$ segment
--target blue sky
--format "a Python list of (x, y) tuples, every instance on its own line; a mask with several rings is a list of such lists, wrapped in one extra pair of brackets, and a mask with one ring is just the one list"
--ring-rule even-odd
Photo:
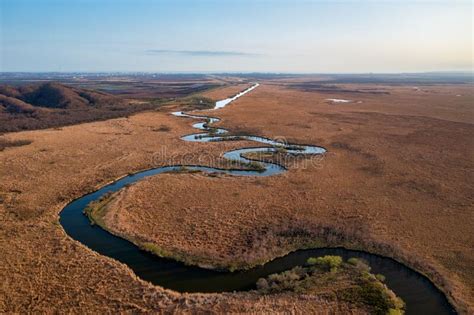
[(473, 59), (472, 52), (473, 7), (471, 1), (296, 1), (237, 1), (227, 0), (215, 1), (103, 0), (0, 0), (0, 71), (98, 71), (204, 72), (235, 71), (344, 73), (353, 72), (380, 72), (459, 71), (472, 70)]

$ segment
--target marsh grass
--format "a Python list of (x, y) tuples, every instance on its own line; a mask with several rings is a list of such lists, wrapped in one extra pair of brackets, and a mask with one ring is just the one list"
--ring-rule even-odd
[(231, 169), (242, 169), (251, 170), (259, 172), (263, 172), (266, 170), (265, 165), (259, 162), (255, 161), (247, 162), (236, 160), (226, 160), (224, 164), (226, 168)]
[(86, 207), (83, 212), (88, 218), (92, 226), (96, 224), (102, 227), (106, 227), (103, 220), (103, 216), (105, 215), (106, 207), (113, 199), (114, 193), (106, 193), (100, 198), (96, 201), (89, 203)]
[(284, 292), (292, 292), (300, 294), (320, 294), (323, 292), (340, 300), (368, 308), (369, 313), (374, 314), (404, 314), (404, 302), (391, 291), (383, 282), (380, 278), (375, 275), (370, 273), (370, 267), (362, 261), (352, 257), (347, 263), (339, 256), (323, 256), (310, 258), (305, 266), (298, 266), (286, 271), (279, 273), (270, 275), (257, 281), (257, 291), (262, 294), (274, 294)]
[(198, 110), (209, 109), (214, 107), (215, 105), (215, 101), (210, 98), (199, 95), (194, 95), (196, 96), (192, 96), (181, 99), (177, 102), (181, 110), (185, 111)]
[(229, 141), (236, 141), (245, 140), (245, 139), (239, 136), (223, 136), (218, 139), (216, 139), (210, 140), (214, 142)]
[(177, 169), (175, 169), (168, 172), (166, 173), (187, 173), (191, 174), (196, 173), (201, 173), (201, 170), (197, 169), (191, 169), (190, 167), (186, 166), (181, 166)]

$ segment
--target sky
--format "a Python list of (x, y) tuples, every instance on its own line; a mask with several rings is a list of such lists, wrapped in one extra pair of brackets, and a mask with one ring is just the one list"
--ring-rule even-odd
[(148, 0), (0, 0), (0, 71), (43, 72), (105, 72), (114, 71), (159, 72), (282, 72), (305, 73), (383, 73), (439, 71), (473, 71), (473, 5), (471, 1), (367, 1), (225, 0), (208, 1), (176, 0), (172, 1)]

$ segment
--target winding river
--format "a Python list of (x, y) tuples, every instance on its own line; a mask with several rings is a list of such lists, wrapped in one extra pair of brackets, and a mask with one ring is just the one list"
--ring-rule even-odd
[[(74, 239), (100, 254), (117, 260), (127, 265), (142, 279), (163, 287), (181, 292), (220, 292), (252, 290), (259, 278), (290, 269), (298, 265), (303, 265), (309, 257), (328, 255), (339, 255), (346, 259), (353, 257), (362, 258), (368, 262), (373, 272), (385, 275), (387, 285), (406, 302), (406, 314), (455, 314), (454, 310), (443, 293), (439, 290), (423, 275), (390, 258), (359, 251), (349, 250), (341, 248), (325, 248), (295, 251), (287, 255), (246, 271), (232, 272), (224, 272), (205, 269), (194, 266), (188, 266), (173, 260), (161, 258), (141, 250), (131, 242), (113, 235), (97, 226), (92, 226), (83, 211), (89, 203), (110, 192), (116, 192), (126, 185), (139, 181), (146, 177), (181, 169), (182, 165), (172, 165), (148, 170), (129, 175), (103, 187), (93, 193), (87, 194), (69, 203), (60, 213), (60, 222), (67, 234)], [(262, 147), (238, 149), (224, 153), (225, 158), (243, 163), (252, 162), (241, 156), (243, 153), (273, 151), (283, 146), (288, 154), (322, 154), (327, 150), (317, 146), (283, 144), (267, 138), (251, 135), (245, 135), (238, 138), (261, 143)], [(184, 136), (182, 140), (205, 142), (222, 140), (228, 131), (224, 129), (211, 127), (219, 118), (175, 112), (175, 116), (202, 120), (192, 126), (203, 132)], [(260, 170), (226, 170), (202, 166), (186, 166), (191, 170), (199, 170), (205, 172), (224, 172), (228, 174), (244, 176), (265, 176), (276, 175), (286, 171), (284, 167), (274, 163), (260, 162), (264, 167)], [(222, 108), (243, 95), (258, 87), (258, 83), (231, 98), (217, 102), (214, 109)]]

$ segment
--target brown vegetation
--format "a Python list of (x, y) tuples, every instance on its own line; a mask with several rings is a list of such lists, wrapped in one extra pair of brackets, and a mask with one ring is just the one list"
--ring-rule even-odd
[(69, 87), (58, 83), (44, 83), (44, 84), (15, 87), (7, 86), (0, 86), (0, 133), (22, 130), (38, 129), (62, 126), (82, 122), (107, 119), (117, 117), (126, 116), (141, 110), (157, 108), (156, 104), (145, 103), (137, 104), (130, 104), (126, 101), (108, 94)]
[[(226, 264), (231, 257), (239, 256), (239, 263), (259, 263), (298, 247), (337, 244), (361, 248), (393, 257), (428, 275), (446, 293), (460, 311), (471, 312), (474, 304), (472, 217), (472, 174), (473, 93), (471, 87), (461, 86), (424, 87), (422, 92), (404, 86), (390, 87), (390, 95), (362, 94), (343, 96), (363, 102), (331, 106), (325, 102), (325, 98), (339, 96), (299, 91), (265, 84), (229, 106), (213, 114), (222, 117), (220, 124), (230, 129), (256, 128), (263, 137), (283, 137), (289, 141), (322, 145), (330, 151), (315, 163), (293, 165), (289, 172), (272, 178), (234, 178), (221, 175), (214, 177), (197, 174), (167, 174), (148, 179), (120, 192), (121, 196), (108, 214), (116, 229), (123, 229), (124, 235), (143, 234), (164, 249)], [(149, 112), (123, 118), (53, 129), (13, 133), (4, 136), (8, 142), (27, 140), (32, 144), (6, 149), (0, 153), (0, 272), (3, 281), (0, 287), (0, 312), (78, 312), (79, 308), (86, 312), (182, 312), (191, 311), (335, 313), (365, 312), (353, 304), (332, 301), (322, 297), (286, 293), (264, 296), (248, 293), (230, 294), (177, 294), (141, 281), (124, 265), (95, 253), (69, 238), (58, 223), (58, 212), (69, 201), (127, 173), (165, 164), (191, 164), (220, 165), (222, 152), (255, 144), (249, 142), (185, 143), (178, 137), (192, 132), (190, 120), (177, 118), (164, 113)], [(162, 124), (171, 128), (171, 132), (155, 132)]]
[[(248, 293), (230, 294), (178, 294), (149, 284), (137, 278), (125, 265), (97, 254), (68, 237), (58, 222), (58, 212), (69, 201), (125, 174), (147, 168), (168, 164), (219, 164), (219, 156), (222, 152), (236, 148), (243, 143), (210, 143), (204, 147), (199, 143), (185, 143), (179, 139), (180, 135), (191, 132), (190, 120), (180, 119), (165, 113), (151, 112), (124, 118), (65, 127), (60, 130), (42, 130), (7, 134), (8, 141), (32, 140), (31, 145), (7, 149), (0, 154), (1, 175), (0, 188), (0, 272), (2, 279), (0, 290), (0, 312), (7, 313), (24, 312), (41, 313), (54, 311), (103, 313), (112, 312), (225, 312), (277, 312), (320, 313), (324, 312), (345, 313), (367, 313), (361, 308), (315, 296), (295, 296), (283, 293), (270, 297)], [(152, 131), (162, 124), (171, 127), (173, 134)], [(207, 159), (196, 158), (207, 154)]]
[[(290, 168), (294, 165), (298, 165), (300, 163), (315, 163), (315, 160), (320, 160), (324, 157), (320, 156), (298, 155), (289, 153), (287, 151), (284, 147), (278, 147), (275, 152), (270, 151), (266, 152), (251, 152), (243, 154), (245, 158), (256, 161), (261, 161), (279, 164), (286, 168)], [(310, 159), (314, 159), (313, 161), (306, 161)]]
[(261, 263), (297, 248), (312, 246), (340, 245), (367, 250), (398, 259), (427, 275), (448, 294), (460, 310), (467, 310), (472, 301), (473, 292), (472, 273), (472, 212), (468, 210), (472, 202), (471, 187), (473, 177), (467, 173), (472, 167), (472, 123), (468, 122), (472, 109), (466, 105), (473, 97), (471, 90), (465, 86), (439, 87), (431, 93), (420, 94), (410, 88), (394, 87), (389, 95), (364, 95), (363, 103), (329, 106), (325, 101), (326, 95), (296, 92), (278, 87), (263, 86), (220, 112), (221, 125), (232, 130), (264, 126), (260, 134), (271, 138), (284, 136), (289, 142), (319, 144), (330, 150), (322, 159), (307, 160), (292, 164), (292, 169), (284, 175), (270, 178), (252, 178), (212, 177), (198, 174), (177, 176), (163, 175), (143, 181), (121, 192), (106, 216), (106, 223), (109, 229), (130, 239), (151, 242), (171, 255), (188, 259), (196, 264), (242, 268)]
[(25, 74), (5, 73), (0, 76), (0, 80), (6, 84), (17, 85), (24, 85), (47, 81), (56, 81), (71, 87), (102, 92), (126, 99), (133, 99), (148, 100), (176, 98), (184, 97), (192, 94), (201, 93), (208, 90), (230, 84), (236, 80), (222, 80), (222, 79), (200, 74), (112, 74), (108, 75), (102, 74), (56, 74), (52, 73), (48, 74)]
[(179, 99), (174, 101), (167, 104), (166, 108), (176, 108), (182, 111), (188, 112), (194, 110), (201, 110), (210, 109), (215, 106), (215, 101), (208, 97), (203, 96), (199, 95), (197, 96), (193, 96)]
[(313, 82), (309, 81), (310, 82), (306, 82), (292, 83), (287, 85), (288, 88), (295, 89), (306, 92), (332, 93), (344, 94), (349, 93), (355, 94), (359, 93), (364, 94), (391, 94), (387, 90), (375, 88), (364, 88), (354, 89), (346, 88), (343, 86), (335, 84), (323, 83), (317, 81)]
[(0, 138), (0, 151), (2, 151), (6, 148), (11, 147), (16, 147), (30, 144), (31, 142), (32, 141), (26, 140), (20, 140), (10, 141), (6, 139), (2, 138)]
[(232, 97), (242, 91), (250, 87), (252, 85), (248, 83), (239, 83), (241, 84), (236, 83), (229, 86), (225, 88), (210, 90), (212, 91), (205, 92), (205, 95), (210, 98), (216, 101)]
[[(148, 84), (138, 83), (127, 86), (128, 81), (114, 80), (107, 83), (113, 87), (106, 93), (99, 90), (91, 90), (79, 88), (83, 86), (98, 88), (102, 86), (100, 82), (93, 81), (69, 82), (70, 86), (55, 82), (15, 86), (0, 85), (0, 133), (26, 130), (41, 129), (127, 116), (142, 111), (162, 108), (163, 103), (169, 106), (178, 106), (182, 110), (205, 109), (212, 108), (215, 102), (213, 98), (239, 91), (247, 85), (241, 84), (226, 86), (222, 82), (201, 78), (201, 82), (197, 79), (187, 82), (162, 81), (154, 80)], [(206, 97), (196, 94), (207, 91), (210, 95)]]

